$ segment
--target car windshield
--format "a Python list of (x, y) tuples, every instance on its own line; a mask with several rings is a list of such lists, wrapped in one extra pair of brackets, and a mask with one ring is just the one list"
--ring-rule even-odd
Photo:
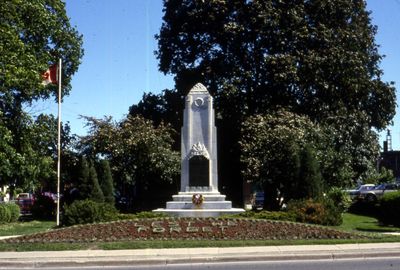
[(372, 186), (368, 185), (369, 186), (362, 186), (358, 189), (363, 190), (370, 190), (374, 188), (376, 186)]

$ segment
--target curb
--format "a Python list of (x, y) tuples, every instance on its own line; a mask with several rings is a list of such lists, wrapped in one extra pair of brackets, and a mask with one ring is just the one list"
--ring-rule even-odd
[(316, 260), (322, 260), (361, 259), (387, 257), (400, 257), (400, 243), (389, 243), (385, 244), (354, 244), (332, 245), (310, 246), (280, 246), (258, 247), (228, 248), (204, 248), (172, 249), (119, 250), (106, 251), (102, 250), (68, 251), (44, 252), (0, 252), (0, 269), (5, 269), (13, 267), (18, 268), (68, 267), (105, 266), (114, 266), (167, 265), (187, 263), (213, 263), (249, 261)]

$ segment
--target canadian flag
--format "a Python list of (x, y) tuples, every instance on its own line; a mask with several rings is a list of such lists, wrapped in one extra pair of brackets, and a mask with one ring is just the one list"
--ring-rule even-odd
[(45, 71), (42, 75), (43, 80), (42, 83), (44, 85), (53, 84), (57, 84), (58, 82), (58, 68), (57, 64), (53, 64), (55, 65), (50, 66), (48, 70)]

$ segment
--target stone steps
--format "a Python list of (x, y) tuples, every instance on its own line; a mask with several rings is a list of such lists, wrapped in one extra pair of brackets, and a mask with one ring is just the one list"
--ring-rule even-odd
[[(217, 217), (221, 215), (228, 214), (234, 214), (244, 212), (244, 209), (232, 208), (232, 201), (226, 201), (226, 196), (221, 194), (218, 191), (192, 190), (185, 192), (179, 192), (178, 195), (173, 195), (173, 200), (166, 203), (166, 208), (153, 210), (155, 212), (159, 212), (175, 216), (182, 217)], [(201, 194), (204, 200), (200, 205), (193, 204), (192, 199), (194, 194)]]
[(167, 202), (166, 207), (167, 210), (172, 209), (195, 209), (199, 210), (212, 209), (228, 209), (232, 208), (232, 203), (229, 201), (204, 201), (202, 204), (198, 205), (193, 204), (191, 201), (170, 201), (172, 202)]
[[(204, 201), (225, 201), (226, 196), (218, 193), (206, 194), (208, 193), (198, 193), (201, 194), (203, 197)], [(194, 194), (198, 194), (196, 193), (184, 193), (186, 194), (181, 193), (177, 195), (173, 195), (173, 201), (177, 201), (192, 202), (192, 198)]]
[(230, 209), (159, 209), (153, 210), (153, 212), (164, 213), (172, 216), (181, 217), (195, 217), (199, 218), (210, 217), (218, 217), (222, 215), (231, 214), (236, 214), (244, 212), (244, 210), (239, 208), (232, 208)]

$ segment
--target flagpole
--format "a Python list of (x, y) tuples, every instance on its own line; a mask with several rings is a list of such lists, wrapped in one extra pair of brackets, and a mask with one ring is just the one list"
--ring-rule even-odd
[(60, 224), (60, 180), (61, 158), (61, 84), (62, 64), (62, 60), (60, 57), (58, 67), (58, 131), (57, 152), (57, 216), (56, 221), (58, 227)]

